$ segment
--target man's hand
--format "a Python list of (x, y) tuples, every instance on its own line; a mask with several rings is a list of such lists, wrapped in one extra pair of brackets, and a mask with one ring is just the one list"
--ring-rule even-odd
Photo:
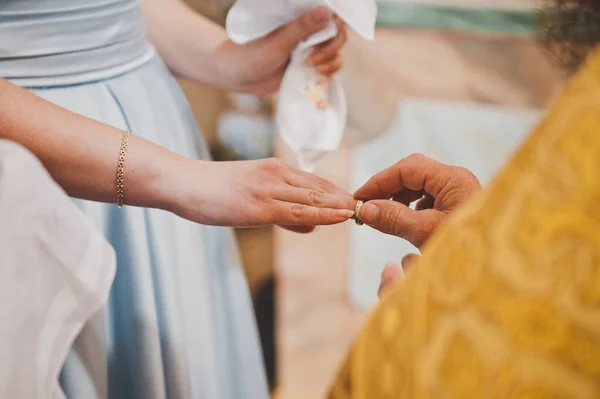
[[(368, 225), (385, 233), (398, 236), (407, 240), (418, 248), (423, 245), (447, 215), (459, 207), (481, 188), (479, 181), (471, 172), (463, 168), (445, 165), (419, 154), (414, 154), (400, 161), (391, 167), (377, 174), (355, 193), (355, 198), (365, 202), (360, 211), (359, 219)], [(410, 203), (417, 201), (416, 210), (410, 209)]]

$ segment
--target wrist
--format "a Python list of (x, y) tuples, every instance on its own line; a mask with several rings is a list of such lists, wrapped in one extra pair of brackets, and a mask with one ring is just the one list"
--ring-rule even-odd
[(255, 85), (249, 77), (251, 72), (252, 67), (251, 63), (252, 57), (245, 49), (243, 45), (236, 44), (229, 39), (225, 39), (219, 46), (214, 49), (212, 58), (214, 65), (214, 70), (218, 71), (215, 75), (217, 79), (216, 85), (223, 90), (240, 93), (259, 94), (254, 88)]
[(213, 185), (210, 181), (211, 172), (212, 162), (203, 161), (177, 156), (167, 161), (158, 171), (154, 186), (156, 207), (163, 210), (168, 211), (186, 219), (199, 223), (208, 223), (208, 216), (203, 212), (216, 203), (211, 197)]
[(199, 161), (183, 157), (176, 154), (171, 154), (171, 156), (159, 163), (154, 164), (150, 173), (147, 185), (150, 193), (149, 197), (153, 201), (152, 207), (163, 210), (176, 213), (184, 199), (189, 197), (188, 191), (192, 188), (190, 184), (186, 184), (186, 180), (190, 176), (193, 165)]
[(161, 147), (133, 135), (129, 146), (129, 150), (125, 162), (124, 186), (125, 190), (125, 205), (160, 209), (170, 211), (175, 205), (182, 186), (181, 182), (189, 165), (195, 161), (169, 151)]

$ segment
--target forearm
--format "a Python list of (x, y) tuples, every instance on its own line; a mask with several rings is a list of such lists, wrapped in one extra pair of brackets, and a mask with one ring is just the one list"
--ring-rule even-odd
[[(0, 79), (0, 138), (17, 142), (29, 149), (38, 157), (52, 176), (67, 193), (74, 197), (104, 202), (116, 202), (116, 171), (122, 134), (120, 130), (65, 110), (27, 91)], [(125, 165), (125, 204), (166, 209), (170, 206), (171, 198), (167, 197), (169, 173), (184, 163), (185, 159), (139, 137), (132, 136), (129, 142)]]
[(176, 75), (202, 83), (213, 85), (225, 89), (235, 89), (235, 82), (225, 63), (220, 60), (219, 54), (222, 48), (233, 44), (228, 40), (225, 30), (220, 26), (216, 24), (192, 10), (180, 0), (142, 0), (142, 9), (148, 37), (168, 66)]

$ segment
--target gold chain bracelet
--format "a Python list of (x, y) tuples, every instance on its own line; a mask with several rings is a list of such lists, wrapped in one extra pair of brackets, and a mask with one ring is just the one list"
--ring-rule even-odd
[(120, 209), (124, 204), (124, 172), (125, 160), (127, 151), (128, 143), (131, 132), (129, 131), (123, 131), (119, 157), (117, 168), (117, 176), (116, 180), (117, 186), (117, 205)]

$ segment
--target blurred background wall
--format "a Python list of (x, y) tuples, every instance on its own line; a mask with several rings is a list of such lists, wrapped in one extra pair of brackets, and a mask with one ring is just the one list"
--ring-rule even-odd
[[(371, 175), (413, 152), (420, 152), (444, 162), (469, 167), (486, 184), (538, 121), (544, 107), (560, 85), (560, 79), (535, 41), (535, 3), (525, 0), (464, 0), (412, 1), (388, 0), (379, 2), (377, 39), (373, 42), (364, 42), (353, 35), (344, 52), (347, 64), (341, 74), (349, 100), (349, 124), (343, 148), (320, 163), (317, 173), (352, 191)], [(238, 237), (253, 294), (270, 375), (276, 397), (280, 399), (320, 399), (352, 339), (369, 309), (375, 304), (380, 272), (387, 261), (398, 261), (404, 254), (416, 250), (400, 240), (349, 223), (320, 229), (314, 234), (303, 236), (269, 228), (239, 231)], [(273, 101), (269, 99), (235, 95), (181, 82), (217, 159), (244, 159), (270, 156), (272, 152), (291, 161), (289, 152), (274, 136), (272, 123)], [(186, 0), (193, 8), (222, 23), (230, 1)]]

